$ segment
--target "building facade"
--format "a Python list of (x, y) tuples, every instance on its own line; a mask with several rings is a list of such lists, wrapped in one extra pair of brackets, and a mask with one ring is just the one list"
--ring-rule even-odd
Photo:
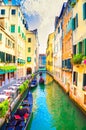
[[(18, 79), (18, 78), (26, 76), (28, 73), (30, 71), (26, 69), (29, 67), (31, 67), (31, 73), (33, 73), (38, 70), (38, 35), (37, 30), (29, 31), (28, 28), (26, 20), (19, 6), (14, 6), (10, 4), (11, 5), (7, 5), (3, 4), (0, 6), (0, 75), (1, 79), (0, 82), (0, 86), (4, 85), (14, 78)], [(2, 72), (3, 67), (2, 69), (3, 63), (6, 67), (10, 66), (13, 70), (12, 69), (13, 74), (11, 73), (7, 75), (7, 74)], [(30, 60), (28, 57), (31, 57), (31, 62), (30, 64), (29, 61)], [(4, 75), (5, 76), (1, 76), (3, 73)], [(28, 43), (32, 42), (31, 43), (31, 44)], [(13, 71), (17, 70), (16, 71), (16, 72)], [(4, 83), (5, 81), (6, 83)], [(32, 41), (29, 41), (30, 40)]]
[(79, 0), (74, 2), (72, 10), (73, 10), (73, 26), (74, 24), (73, 33), (73, 56), (72, 60), (73, 68), (72, 79), (73, 77), (72, 81), (72, 85), (71, 87), (70, 96), (83, 108), (86, 112), (86, 0)]
[(54, 78), (60, 81), (62, 81), (62, 33), (63, 29), (62, 31), (63, 19), (63, 15), (66, 5), (66, 3), (64, 3), (60, 13), (59, 17), (56, 17), (55, 20), (55, 29), (54, 44), (54, 56), (53, 54), (54, 61), (54, 65), (53, 63), (54, 67)]
[(16, 74), (15, 72), (16, 70), (15, 59), (16, 59), (15, 44), (16, 44), (15, 39), (14, 37), (9, 34), (11, 33), (7, 33), (9, 32), (5, 29), (5, 18), (0, 18), (0, 86), (2, 86), (7, 85), (7, 84), (12, 82), (13, 78), (15, 78)]
[(71, 6), (69, 2), (68, 1), (64, 12), (63, 19), (63, 28), (62, 26), (63, 30), (63, 34), (62, 38), (63, 36), (62, 47), (62, 83), (64, 84), (66, 91), (69, 91), (71, 83), (72, 83), (72, 69), (71, 60), (73, 52), (71, 51), (73, 51), (72, 48), (72, 27), (71, 29), (70, 25), (72, 18), (72, 10)]
[(38, 64), (39, 54), (38, 47), (38, 43), (37, 30), (36, 33), (33, 31), (27, 31), (26, 36), (26, 68), (27, 74), (29, 74), (33, 73), (37, 71), (39, 66)]
[(49, 34), (47, 43), (47, 47), (46, 51), (47, 55), (46, 60), (46, 69), (51, 73), (53, 73), (53, 55), (54, 41), (54, 32), (50, 34)]

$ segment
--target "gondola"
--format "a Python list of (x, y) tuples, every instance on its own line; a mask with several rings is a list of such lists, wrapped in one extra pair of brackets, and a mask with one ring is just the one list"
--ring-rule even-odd
[(30, 88), (32, 88), (36, 87), (38, 83), (37, 84), (37, 79), (33, 79), (29, 85)]
[(32, 113), (33, 102), (33, 98), (32, 93), (28, 91), (28, 93), (22, 102), (20, 106), (19, 106), (14, 114), (12, 114), (8, 122), (7, 124), (6, 122), (5, 128), (6, 126), (5, 130), (26, 130), (28, 124), (30, 120)]
[(41, 77), (40, 76), (39, 83), (40, 84), (44, 84), (45, 82), (43, 78)]

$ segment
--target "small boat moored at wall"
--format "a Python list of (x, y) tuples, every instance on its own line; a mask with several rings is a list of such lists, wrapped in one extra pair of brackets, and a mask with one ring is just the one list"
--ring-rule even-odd
[(36, 77), (35, 79), (33, 79), (29, 85), (32, 89), (33, 88), (37, 86), (38, 84)]
[(11, 116), (8, 122), (6, 123), (5, 128), (4, 130), (26, 130), (28, 124), (30, 120), (32, 113), (33, 102), (33, 98), (32, 93), (28, 91), (27, 95), (26, 96), (19, 107), (17, 109), (15, 113), (11, 115)]

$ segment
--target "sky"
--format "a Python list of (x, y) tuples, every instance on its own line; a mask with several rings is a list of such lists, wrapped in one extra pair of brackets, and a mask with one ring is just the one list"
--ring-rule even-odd
[[(38, 30), (38, 38), (40, 46), (39, 47), (39, 53), (46, 53), (46, 49), (47, 45), (48, 35), (53, 32), (54, 32), (54, 28), (55, 16), (59, 16), (59, 14), (60, 14), (63, 2), (66, 2), (67, 0), (13, 0), (13, 3), (14, 5), (16, 1), (18, 5), (20, 1), (21, 1), (21, 5), (23, 10), (26, 14), (26, 17), (28, 21), (29, 29), (29, 30), (33, 30), (37, 28)], [(6, 1), (8, 0), (4, 0)]]

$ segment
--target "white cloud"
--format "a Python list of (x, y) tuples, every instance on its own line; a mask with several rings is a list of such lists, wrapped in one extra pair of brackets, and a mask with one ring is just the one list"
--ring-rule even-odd
[[(40, 51), (41, 53), (45, 53), (46, 46), (47, 44), (47, 39), (50, 32), (51, 34), (54, 30), (54, 26), (55, 16), (58, 16), (61, 10), (62, 5), (64, 0), (25, 0), (24, 5), (24, 6), (26, 10), (26, 12), (28, 12), (30, 29), (33, 29), (38, 28), (38, 32), (39, 42), (41, 46), (40, 47)], [(65, 1), (66, 3), (66, 0)]]

